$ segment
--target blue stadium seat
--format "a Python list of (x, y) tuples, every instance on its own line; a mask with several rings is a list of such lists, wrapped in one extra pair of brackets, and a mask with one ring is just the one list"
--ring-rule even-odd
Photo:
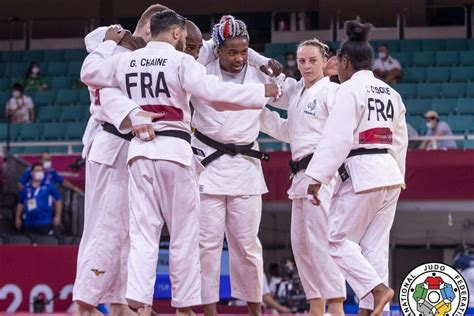
[(441, 115), (447, 115), (455, 112), (456, 105), (457, 99), (455, 98), (451, 98), (447, 99), (433, 99), (431, 103), (431, 108)]
[(446, 98), (461, 98), (465, 96), (466, 94), (466, 84), (464, 83), (444, 83), (442, 86), (441, 96), (445, 97)]
[(449, 51), (445, 52), (437, 52), (436, 55), (436, 64), (439, 66), (451, 66), (458, 65), (460, 61), (459, 52), (455, 51)]
[(474, 130), (474, 123), (473, 116), (469, 115), (454, 115), (448, 117), (447, 121), (450, 126), (452, 131), (456, 133), (468, 133)]
[(56, 61), (62, 61), (64, 58), (64, 50), (45, 50), (44, 52), (43, 59), (45, 62)]
[(53, 105), (56, 97), (56, 91), (52, 90), (48, 90), (44, 91), (38, 91), (35, 95), (35, 100), (34, 98), (35, 105), (39, 106), (52, 105)]
[(29, 51), (24, 51), (23, 56), (23, 61), (27, 63), (35, 62), (39, 63), (43, 60), (44, 52), (43, 50), (33, 50)]
[(68, 140), (78, 140), (82, 139), (86, 125), (85, 123), (81, 122), (76, 122), (72, 123), (68, 123), (66, 127), (65, 138)]
[(49, 105), (50, 106), (43, 106), (39, 108), (38, 107), (37, 116), (37, 120), (41, 122), (55, 122), (59, 120), (60, 112), (61, 108), (57, 106), (53, 106)]
[(49, 152), (47, 146), (30, 146), (28, 147), (24, 147), (23, 153), (28, 154), (40, 154), (45, 152)]
[(413, 83), (424, 82), (426, 78), (427, 72), (426, 68), (422, 67), (412, 67), (410, 68), (403, 68), (403, 76), (402, 81), (408, 83)]
[(65, 130), (65, 123), (50, 123), (45, 125), (44, 132), (43, 130), (42, 140), (60, 140), (64, 138)]
[(420, 40), (400, 40), (399, 43), (399, 50), (402, 51), (414, 52), (421, 51), (422, 49), (422, 41)]
[(43, 123), (30, 123), (28, 124), (22, 124), (20, 129), (20, 133), (18, 139), (18, 140), (23, 141), (35, 141), (40, 140), (43, 130)]
[(467, 41), (464, 39), (446, 39), (445, 42), (445, 50), (448, 51), (459, 51), (466, 50), (467, 48)]
[(411, 125), (415, 130), (420, 131), (420, 128), (425, 125), (425, 121), (422, 115), (407, 115), (406, 118), (407, 123)]
[(473, 51), (461, 51), (460, 54), (460, 65), (465, 66), (474, 66), (474, 56)]
[(23, 153), (25, 148), (21, 146), (10, 147), (10, 152), (14, 154), (21, 154)]
[(401, 95), (403, 99), (412, 99), (416, 97), (416, 94), (417, 84), (407, 83), (401, 83), (394, 85), (394, 89)]
[(47, 64), (47, 69), (46, 74), (49, 76), (62, 76), (66, 75), (67, 71), (67, 64), (66, 62), (58, 61), (52, 61)]
[(77, 106), (71, 105), (73, 106), (62, 106), (61, 108), (60, 121), (63, 122), (76, 122), (81, 121), (83, 120), (84, 112), (83, 107)]
[(90, 116), (91, 116), (89, 107), (83, 107), (84, 110), (83, 115), (83, 120), (85, 121), (89, 120)]
[(287, 52), (286, 49), (287, 49), (286, 44), (276, 44), (269, 43), (265, 44), (265, 55), (268, 57), (274, 57), (279, 55), (283, 55)]
[(456, 108), (456, 112), (459, 114), (474, 114), (474, 98), (459, 98), (458, 100), (457, 98)]
[(58, 90), (57, 93), (56, 97), (55, 104), (60, 105), (73, 105), (78, 103), (78, 91), (76, 90), (70, 89), (68, 90), (64, 89), (62, 90)]
[(445, 41), (442, 39), (424, 39), (426, 40), (422, 40), (422, 50), (425, 51), (441, 51), (445, 50)]
[[(15, 77), (19, 77), (24, 78), (25, 75), (27, 71), (29, 64), (30, 63), (20, 62), (16, 62), (18, 63), (14, 63), (10, 64), (11, 70), (11, 74)], [(20, 80), (20, 83), (23, 83), (24, 80)]]
[(90, 98), (90, 94), (88, 89), (86, 88), (84, 88), (79, 90), (79, 103), (80, 105), (89, 106), (91, 102)]
[(79, 77), (82, 64), (83, 61), (72, 61), (68, 63), (68, 69), (67, 71), (69, 76), (73, 77), (78, 79)]
[(473, 51), (474, 49), (474, 38), (471, 38), (467, 40), (467, 47), (468, 45), (467, 49), (471, 51)]
[(474, 67), (470, 66), (472, 67), (452, 67), (450, 71), (450, 80), (453, 82), (461, 82), (474, 81)]
[(72, 147), (74, 153), (82, 153), (83, 147), (83, 145), (76, 145)]
[(426, 82), (448, 82), (450, 78), (450, 67), (430, 67), (426, 69)]
[(404, 102), (407, 112), (408, 115), (416, 115), (420, 116), (427, 112), (431, 107), (431, 103), (429, 100), (419, 99), (405, 99)]
[[(2, 89), (0, 88), (0, 106), (4, 106), (10, 97), (11, 94), (10, 93), (7, 88)], [(3, 87), (2, 86), (2, 79), (0, 79), (0, 87)], [(5, 90), (7, 91), (4, 91)]]
[(2, 61), (8, 63), (18, 62), (22, 62), (23, 60), (23, 51), (12, 51), (14, 52), (8, 51), (4, 51), (2, 54)]
[(67, 61), (83, 61), (85, 58), (87, 54), (86, 50), (84, 49), (75, 49), (71, 50), (65, 50), (64, 53), (64, 60)]
[(401, 63), (402, 69), (406, 67), (411, 67), (413, 64), (413, 53), (409, 52), (397, 52), (397, 53), (390, 54)]
[(72, 81), (70, 77), (53, 77), (48, 80), (50, 84), (50, 88), (53, 89), (57, 90), (62, 89), (71, 89), (72, 85)]
[(464, 140), (463, 143), (463, 148), (466, 149), (474, 149), (474, 140)]
[(433, 66), (436, 62), (436, 53), (434, 52), (414, 52), (413, 55), (413, 66), (424, 67)]
[(473, 98), (474, 98), (474, 82), (468, 82), (466, 85), (466, 97)]
[(68, 153), (68, 149), (67, 146), (49, 146), (48, 148), (48, 152), (51, 153), (60, 154), (64, 154)]
[(296, 53), (297, 49), (298, 43), (287, 43), (286, 46), (286, 52), (291, 52)]
[(416, 93), (417, 98), (430, 99), (438, 97), (440, 94), (441, 89), (442, 85), (438, 83), (420, 83), (422, 84), (417, 84)]

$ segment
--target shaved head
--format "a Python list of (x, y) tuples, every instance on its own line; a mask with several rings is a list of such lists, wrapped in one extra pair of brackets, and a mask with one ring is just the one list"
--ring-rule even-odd
[(186, 46), (185, 53), (186, 53), (192, 56), (196, 59), (199, 57), (199, 51), (203, 44), (202, 43), (202, 34), (199, 28), (196, 24), (189, 20), (186, 20), (186, 31), (187, 29)]

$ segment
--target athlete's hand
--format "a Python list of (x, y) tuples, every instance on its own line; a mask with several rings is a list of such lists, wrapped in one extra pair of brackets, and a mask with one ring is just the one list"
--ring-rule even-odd
[(15, 227), (19, 230), (21, 230), (22, 225), (22, 221), (21, 218), (16, 218), (15, 221)]
[(156, 137), (154, 129), (152, 124), (142, 124), (134, 126), (133, 127), (132, 132), (134, 136), (139, 138), (140, 140), (144, 141), (148, 141), (152, 140)]
[(167, 112), (166, 111), (158, 112), (157, 113), (153, 112), (142, 111), (138, 114), (136, 115), (140, 116), (147, 117), (152, 119), (152, 121), (155, 121), (165, 117), (167, 114)]
[(318, 197), (318, 193), (321, 187), (321, 183), (317, 183), (315, 184), (311, 184), (309, 185), (307, 190), (308, 198), (311, 202), (314, 205), (318, 206), (320, 205), (320, 201)]
[(108, 40), (112, 40), (116, 42), (118, 45), (124, 36), (125, 36), (126, 32), (120, 25), (114, 25), (110, 27), (109, 27), (105, 34), (104, 41)]
[(262, 65), (260, 68), (261, 71), (267, 75), (272, 77), (276, 77), (281, 74), (283, 70), (283, 66), (281, 63), (274, 59), (270, 59), (270, 60), (267, 65)]
[(142, 48), (146, 46), (146, 42), (141, 37), (133, 36), (128, 32), (126, 32), (126, 33), (120, 42), (119, 45), (124, 47), (132, 51)]
[(268, 83), (270, 84), (265, 84), (265, 97), (270, 97), (275, 99), (276, 100), (281, 97), (282, 93), (282, 91), (281, 87), (277, 84), (273, 83)]

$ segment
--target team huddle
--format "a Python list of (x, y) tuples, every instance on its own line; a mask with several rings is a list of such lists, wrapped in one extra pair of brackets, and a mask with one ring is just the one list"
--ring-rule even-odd
[[(291, 145), (292, 157), (290, 165), (293, 176), (288, 194), (292, 202), (291, 239), (293, 252), (312, 315), (342, 315), (347, 281), (359, 298), (359, 315), (380, 315), (388, 308), (394, 292), (388, 286), (388, 243), (398, 198), (404, 183), (407, 136), (404, 105), (399, 94), (371, 73), (372, 49), (367, 40), (371, 25), (353, 21), (346, 22), (346, 39), (337, 54), (337, 71), (341, 84), (334, 83), (326, 76), (327, 46), (315, 38), (298, 45), (297, 62), (303, 78), (299, 81), (283, 76), (281, 64), (249, 49), (249, 36), (245, 23), (226, 15), (213, 27), (211, 40), (203, 41), (198, 26), (162, 5), (152, 5), (142, 15), (133, 34), (117, 26), (97, 28), (85, 38), (88, 55), (81, 68), (81, 80), (88, 85), (91, 96), (91, 116), (83, 138), (86, 163), (85, 218), (83, 235), (79, 249), (76, 280), (74, 286), (75, 315), (96, 315), (98, 303), (111, 303), (111, 315), (151, 315), (160, 237), (164, 224), (169, 232), (169, 271), (172, 288), (172, 305), (179, 315), (193, 315), (192, 306), (203, 305), (205, 316), (214, 316), (219, 299), (220, 259), (225, 235), (229, 247), (231, 292), (233, 297), (245, 301), (250, 315), (261, 315), (263, 272), (262, 247), (258, 238), (263, 195), (267, 190), (261, 164), (270, 157), (259, 150), (256, 140), (260, 131)], [(287, 120), (264, 107), (266, 103), (287, 110)]]

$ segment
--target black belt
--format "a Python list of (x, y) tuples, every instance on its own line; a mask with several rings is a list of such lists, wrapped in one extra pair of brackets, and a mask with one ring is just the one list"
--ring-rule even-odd
[[(179, 138), (184, 140), (188, 142), (190, 145), (191, 141), (191, 137), (189, 133), (183, 131), (177, 130), (167, 130), (163, 131), (155, 131), (155, 135), (159, 136), (163, 136)], [(120, 133), (113, 124), (111, 124), (106, 122), (102, 124), (104, 131), (108, 132), (125, 140), (130, 141), (131, 141), (134, 137), (132, 133), (124, 134)]]
[(269, 155), (263, 152), (252, 149), (253, 143), (245, 145), (236, 145), (232, 143), (228, 144), (221, 143), (212, 139), (208, 137), (196, 130), (194, 133), (195, 137), (203, 143), (217, 150), (217, 151), (208, 156), (201, 161), (202, 166), (206, 166), (213, 161), (226, 154), (232, 156), (236, 156), (237, 154), (241, 154), (247, 156), (266, 161), (270, 159)]
[[(314, 154), (311, 154), (298, 161), (294, 161), (290, 160), (289, 163), (290, 168), (293, 175), (297, 174), (301, 170), (305, 170), (308, 166)], [(371, 149), (363, 148), (359, 148), (350, 151), (347, 158), (360, 155), (380, 154), (384, 154), (388, 153), (388, 149), (376, 149), (378, 148)], [(338, 171), (342, 179), (344, 180), (348, 178), (348, 174), (345, 168), (345, 164), (342, 164)]]

